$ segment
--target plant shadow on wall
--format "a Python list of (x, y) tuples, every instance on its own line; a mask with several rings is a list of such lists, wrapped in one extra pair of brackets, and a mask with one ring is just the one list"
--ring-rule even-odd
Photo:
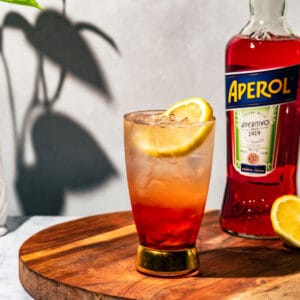
[[(50, 215), (61, 214), (64, 206), (64, 196), (66, 190), (77, 191), (86, 190), (105, 183), (111, 177), (118, 176), (118, 172), (89, 132), (66, 115), (54, 111), (54, 107), (60, 97), (63, 86), (69, 72), (97, 90), (110, 106), (112, 100), (111, 93), (100, 66), (96, 61), (86, 42), (80, 34), (82, 30), (89, 30), (97, 35), (106, 42), (118, 53), (118, 49), (113, 39), (97, 27), (89, 23), (73, 23), (66, 17), (65, 8), (65, 1), (63, 1), (63, 13), (53, 10), (44, 10), (38, 15), (35, 25), (31, 25), (23, 16), (15, 12), (10, 12), (5, 16), (1, 30), (1, 53), (7, 78), (9, 96), (16, 151), (16, 179), (15, 184), (19, 200), (26, 215)], [(23, 120), (20, 133), (17, 132), (16, 108), (17, 104), (14, 98), (8, 63), (3, 48), (4, 38), (3, 33), (6, 28), (11, 28), (23, 32), (31, 46), (36, 50), (38, 61), (33, 94)], [(56, 90), (50, 97), (44, 67), (47, 58), (56, 64), (60, 71), (60, 76)], [(31, 130), (32, 143), (35, 157), (35, 163), (31, 165), (25, 163), (25, 138), (27, 130)]]

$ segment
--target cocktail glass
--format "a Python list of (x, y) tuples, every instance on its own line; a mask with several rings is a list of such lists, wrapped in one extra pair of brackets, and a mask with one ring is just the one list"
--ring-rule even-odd
[[(136, 269), (143, 273), (161, 276), (178, 276), (199, 272), (199, 256), (196, 246), (196, 241), (203, 215), (209, 186), (213, 152), (215, 120), (201, 123), (177, 122), (162, 117), (162, 111), (141, 111), (126, 114), (124, 118), (125, 154), (128, 185), (134, 219), (140, 243), (138, 247), (136, 262)], [(192, 137), (200, 134), (202, 138), (180, 146), (181, 137)]]

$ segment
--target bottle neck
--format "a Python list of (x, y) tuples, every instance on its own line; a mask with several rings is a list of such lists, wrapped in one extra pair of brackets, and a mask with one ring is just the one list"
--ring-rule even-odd
[(251, 18), (262, 23), (269, 22), (283, 22), (285, 18), (286, 1), (284, 0), (250, 0), (250, 10)]
[(287, 24), (285, 20), (286, 2), (285, 0), (250, 0), (250, 20), (246, 26), (242, 29), (241, 34), (250, 36), (251, 38), (260, 39), (270, 39), (286, 37), (290, 36), (294, 36), (291, 30)]

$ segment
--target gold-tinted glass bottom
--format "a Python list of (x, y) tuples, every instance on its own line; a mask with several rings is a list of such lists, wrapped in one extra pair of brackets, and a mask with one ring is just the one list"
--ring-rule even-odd
[(196, 247), (179, 250), (156, 250), (152, 249), (139, 245), (137, 253), (136, 264), (136, 269), (141, 272), (149, 275), (160, 276), (180, 276), (198, 272), (199, 266), (199, 255)]

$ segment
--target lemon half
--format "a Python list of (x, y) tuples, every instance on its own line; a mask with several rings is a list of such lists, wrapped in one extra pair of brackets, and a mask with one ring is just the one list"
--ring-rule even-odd
[(285, 195), (280, 197), (275, 200), (272, 206), (271, 213), (271, 219), (274, 230), (283, 241), (287, 244), (293, 247), (300, 247), (300, 196), (292, 195)]
[(140, 131), (137, 139), (138, 139), (139, 146), (143, 151), (152, 156), (173, 157), (185, 155), (201, 145), (204, 142), (214, 126), (214, 122), (213, 110), (209, 104), (204, 98), (194, 97), (177, 102), (169, 107), (162, 115), (162, 116), (175, 121), (166, 124), (166, 127), (159, 123), (158, 126), (149, 126)]

